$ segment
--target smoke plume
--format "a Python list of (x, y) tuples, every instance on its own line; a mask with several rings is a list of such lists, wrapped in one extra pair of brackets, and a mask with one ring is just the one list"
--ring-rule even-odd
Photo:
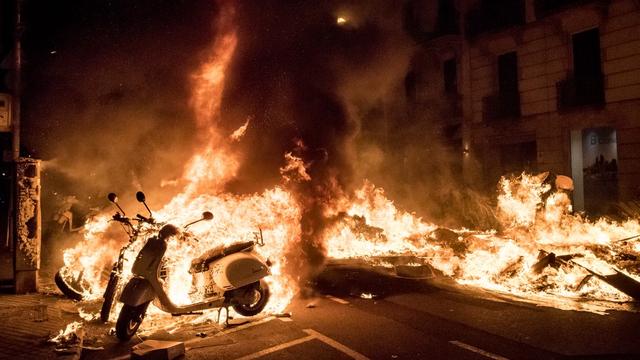
[(313, 2), (245, 1), (239, 3), (237, 9), (239, 36), (238, 45), (226, 86), (222, 116), (230, 131), (242, 124), (243, 119), (252, 118), (251, 123), (242, 142), (244, 158), (238, 177), (228, 188), (235, 192), (253, 192), (279, 182), (284, 153), (291, 152), (304, 160), (311, 181), (298, 183), (293, 189), (303, 209), (302, 222), (302, 239), (290, 247), (291, 271), (306, 280), (324, 261), (323, 233), (327, 225), (326, 210), (333, 201), (360, 184), (362, 179), (355, 165), (362, 159), (355, 146), (361, 127), (366, 126), (365, 115), (385, 100), (401, 94), (393, 93), (402, 82), (410, 58), (411, 42), (402, 31), (401, 4), (387, 1), (376, 1), (358, 4), (339, 2)]

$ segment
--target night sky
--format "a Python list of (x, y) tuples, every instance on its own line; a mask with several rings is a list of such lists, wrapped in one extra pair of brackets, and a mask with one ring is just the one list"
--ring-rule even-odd
[(159, 179), (178, 177), (183, 162), (189, 159), (194, 130), (193, 119), (188, 106), (190, 91), (189, 76), (200, 63), (203, 50), (209, 45), (215, 35), (212, 21), (217, 11), (215, 3), (210, 1), (187, 2), (177, 1), (57, 1), (53, 2), (25, 2), (25, 76), (23, 110), (23, 147), (29, 154), (43, 159), (43, 191), (45, 212), (58, 204), (55, 200), (67, 195), (77, 196), (85, 206), (103, 205), (103, 195), (110, 191), (134, 191), (141, 188), (157, 186)]

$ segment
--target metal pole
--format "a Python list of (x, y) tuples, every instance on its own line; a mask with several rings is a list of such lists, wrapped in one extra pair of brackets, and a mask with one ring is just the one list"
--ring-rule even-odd
[(13, 99), (13, 121), (12, 132), (13, 136), (12, 141), (12, 156), (15, 162), (20, 156), (20, 150), (21, 106), (21, 79), (22, 55), (21, 42), (23, 27), (21, 16), (22, 8), (22, 0), (16, 0), (16, 15), (14, 44), (15, 60)]
[(21, 10), (22, 0), (15, 0), (16, 7), (14, 35), (14, 72), (13, 95), (13, 103), (12, 110), (13, 114), (12, 129), (12, 144), (13, 176), (11, 196), (10, 223), (12, 241), (13, 263), (13, 269), (14, 291), (18, 291), (19, 286), (18, 282), (16, 266), (18, 243), (17, 233), (18, 225), (18, 216), (16, 215), (19, 210), (17, 188), (18, 190), (18, 162), (20, 155), (20, 125), (21, 107), (20, 103), (21, 87), (21, 66), (22, 61), (21, 47), (22, 27)]
[(473, 183), (476, 178), (475, 171), (472, 167), (474, 162), (472, 160), (477, 154), (471, 153), (472, 147), (472, 137), (471, 130), (473, 119), (472, 87), (471, 62), (469, 41), (466, 27), (466, 17), (468, 10), (467, 0), (458, 0), (459, 26), (459, 30), (461, 42), (460, 51), (461, 51), (460, 62), (461, 76), (460, 74), (462, 98), (462, 152), (462, 172), (463, 184), (467, 185)]

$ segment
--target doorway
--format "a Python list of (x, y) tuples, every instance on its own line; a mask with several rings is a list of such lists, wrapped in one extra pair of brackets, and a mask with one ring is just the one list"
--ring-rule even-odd
[(575, 182), (574, 204), (575, 210), (585, 210), (588, 214), (596, 216), (605, 214), (612, 203), (618, 200), (618, 169), (617, 146), (617, 134), (615, 128), (609, 127), (598, 127), (574, 131), (571, 137), (572, 175)]

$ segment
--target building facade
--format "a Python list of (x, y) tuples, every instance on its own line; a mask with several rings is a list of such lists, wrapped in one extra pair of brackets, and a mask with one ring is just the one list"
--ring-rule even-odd
[[(424, 42), (424, 47), (448, 58), (455, 59), (458, 94), (462, 100), (461, 150), (465, 181), (486, 188), (494, 186), (499, 177), (509, 173), (546, 171), (573, 176), (575, 185), (574, 208), (594, 214), (606, 212), (611, 203), (639, 198), (640, 194), (640, 54), (640, 2), (636, 0), (474, 0), (448, 2), (457, 14), (458, 34), (448, 50), (434, 45), (444, 40), (447, 36), (436, 36)], [(440, 78), (447, 79), (446, 70), (442, 66)], [(445, 11), (431, 11), (441, 16)], [(443, 92), (433, 96), (444, 98)], [(448, 1), (438, 1), (439, 6)]]

